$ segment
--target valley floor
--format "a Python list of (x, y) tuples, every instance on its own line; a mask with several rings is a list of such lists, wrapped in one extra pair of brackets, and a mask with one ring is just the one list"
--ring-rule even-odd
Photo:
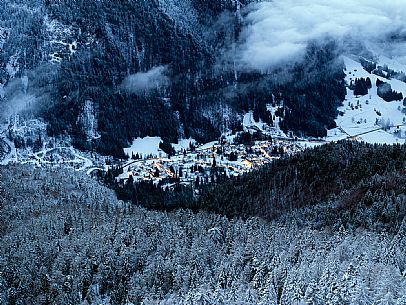
[[(38, 120), (25, 121), (17, 115), (0, 127), (0, 164), (14, 162), (44, 167), (52, 166), (70, 168), (92, 174), (96, 171), (106, 171), (113, 167), (123, 170), (118, 179), (124, 181), (131, 176), (135, 181), (150, 180), (168, 187), (173, 185), (171, 179), (176, 179), (186, 186), (195, 183), (197, 179), (205, 180), (215, 171), (228, 177), (240, 175), (273, 161), (284, 154), (293, 154), (315, 146), (344, 139), (363, 141), (368, 143), (403, 144), (406, 140), (406, 108), (401, 101), (386, 102), (378, 96), (376, 83), (378, 79), (389, 83), (393, 89), (406, 95), (406, 83), (396, 79), (388, 79), (365, 71), (360, 62), (351, 57), (344, 57), (347, 85), (359, 78), (371, 78), (372, 87), (366, 96), (356, 96), (348, 87), (344, 105), (338, 109), (340, 114), (336, 120), (337, 128), (328, 131), (327, 137), (323, 139), (298, 138), (284, 133), (279, 127), (280, 118), (276, 116), (278, 108), (268, 104), (268, 109), (275, 118), (273, 127), (254, 119), (253, 112), (249, 112), (242, 116), (243, 130), (247, 133), (261, 133), (263, 138), (246, 144), (234, 144), (237, 136), (232, 134), (224, 134), (221, 140), (199, 145), (192, 139), (180, 140), (178, 144), (172, 144), (177, 154), (169, 158), (158, 146), (162, 139), (157, 137), (136, 138), (131, 146), (124, 149), (130, 160), (119, 161), (93, 153), (80, 152), (72, 148), (69, 137), (49, 138), (46, 134), (46, 124)], [(6, 138), (9, 132), (32, 144), (39, 137), (42, 141), (35, 151), (30, 147), (17, 147)], [(406, 70), (406, 66), (383, 57), (384, 63), (388, 62), (399, 71)]]

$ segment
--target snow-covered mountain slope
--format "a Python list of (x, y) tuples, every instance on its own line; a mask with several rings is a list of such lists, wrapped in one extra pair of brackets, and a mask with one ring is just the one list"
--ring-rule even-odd
[[(348, 85), (357, 78), (370, 78), (372, 86), (367, 95), (363, 96), (356, 96), (351, 88), (347, 88), (347, 94), (343, 106), (339, 108), (340, 114), (336, 121), (338, 127), (328, 132), (327, 140), (332, 141), (352, 137), (355, 139), (372, 143), (385, 143), (389, 144), (398, 143), (404, 143), (406, 136), (406, 126), (402, 126), (406, 123), (406, 113), (403, 105), (403, 101), (397, 101), (387, 102), (378, 96), (376, 83), (378, 79), (382, 81), (390, 84), (393, 90), (400, 92), (405, 96), (406, 92), (406, 83), (396, 79), (387, 79), (368, 72), (364, 69), (361, 63), (350, 57), (345, 56), (344, 60), (346, 67), (346, 81)], [(397, 72), (406, 71), (406, 67), (395, 60), (390, 60), (385, 57), (381, 57), (379, 65), (386, 65)]]
[(45, 32), (44, 30), (46, 39), (43, 45), (48, 49), (47, 60), (52, 63), (60, 63), (64, 59), (68, 59), (76, 53), (78, 47), (78, 43), (76, 39), (78, 35), (78, 29), (70, 25), (68, 26), (64, 25), (56, 20), (51, 19), (46, 15), (44, 18)]
[[(359, 205), (350, 212), (335, 203), (313, 205), (290, 212), (273, 221), (264, 221), (258, 218), (232, 219), (215, 214), (181, 209), (173, 212), (149, 211), (138, 206), (119, 202), (112, 192), (83, 174), (57, 169), (35, 169), (25, 166), (0, 167), (0, 188), (7, 191), (0, 193), (3, 205), (0, 216), (4, 224), (2, 229), (0, 270), (5, 270), (0, 297), (0, 304), (11, 304), (10, 299), (21, 304), (38, 304), (39, 300), (54, 300), (54, 304), (65, 304), (68, 299), (74, 304), (116, 304), (305, 304), (405, 304), (406, 286), (404, 264), (406, 238), (405, 221), (397, 221), (405, 213), (404, 194), (394, 195), (392, 200), (378, 192), (373, 196), (378, 199), (370, 206)], [(373, 188), (389, 184), (386, 176), (373, 178)], [(403, 175), (393, 186), (400, 191), (405, 180)]]

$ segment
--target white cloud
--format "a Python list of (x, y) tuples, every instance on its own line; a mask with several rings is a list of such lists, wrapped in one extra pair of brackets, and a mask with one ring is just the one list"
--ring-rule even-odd
[(242, 34), (242, 41), (239, 46), (236, 56), (240, 67), (261, 70), (266, 70), (278, 64), (282, 64), (302, 55), (309, 41), (332, 37), (338, 39), (351, 37), (358, 40), (372, 42), (377, 42), (394, 33), (406, 36), (406, 0), (277, 0), (257, 3), (248, 7), (248, 13), (244, 20), (246, 25)]
[(0, 99), (2, 99), (0, 117), (4, 119), (16, 114), (20, 114), (22, 112), (26, 110), (33, 110), (37, 103), (37, 99), (31, 92), (27, 92), (29, 81), (27, 76), (23, 76), (25, 77), (12, 79), (6, 86), (0, 85)]
[(156, 88), (167, 85), (169, 78), (165, 75), (166, 67), (164, 66), (159, 66), (153, 68), (146, 72), (142, 72), (130, 75), (125, 78), (121, 86), (127, 91), (133, 93), (142, 93), (147, 92)]

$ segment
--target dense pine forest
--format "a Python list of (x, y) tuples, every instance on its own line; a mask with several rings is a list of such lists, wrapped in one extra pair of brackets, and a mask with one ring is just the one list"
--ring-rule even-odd
[[(18, 165), (0, 166), (1, 181), (0, 284), (0, 303), (6, 304), (406, 304), (405, 214), (405, 146), (373, 146), (348, 142), (323, 146), (282, 160), (267, 168), (208, 188), (198, 200), (200, 210), (173, 209), (169, 211), (159, 211), (143, 208), (141, 196), (136, 204), (118, 201), (113, 192), (89, 177), (66, 170), (54, 169), (47, 170)], [(205, 209), (220, 213), (207, 213)]]
[[(136, 137), (159, 136), (168, 141), (176, 142), (178, 138), (194, 138), (199, 142), (205, 142), (218, 138), (223, 131), (241, 129), (241, 114), (252, 109), (257, 119), (272, 124), (273, 119), (266, 105), (279, 106), (283, 129), (293, 131), (298, 135), (325, 136), (327, 128), (334, 128), (337, 108), (345, 98), (343, 65), (339, 59), (336, 44), (332, 41), (315, 41), (309, 44), (304, 58), (294, 63), (267, 71), (259, 71), (237, 67), (233, 47), (243, 42), (240, 34), (244, 24), (245, 5), (253, 1), (196, 1), (192, 0), (176, 1), (24, 1), (6, 0), (0, 4), (0, 27), (4, 29), (5, 37), (0, 58), (0, 81), (6, 90), (1, 102), (6, 104), (13, 100), (19, 91), (34, 97), (37, 103), (26, 112), (44, 117), (49, 124), (48, 135), (71, 134), (75, 147), (89, 149), (117, 157), (124, 157), (123, 149)], [(96, 118), (99, 137), (88, 137), (86, 128), (79, 118), (89, 100)], [(28, 86), (24, 89), (12, 80), (27, 76)]]

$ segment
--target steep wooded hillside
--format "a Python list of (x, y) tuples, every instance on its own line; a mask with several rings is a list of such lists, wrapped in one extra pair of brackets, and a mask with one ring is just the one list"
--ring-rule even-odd
[[(406, 286), (405, 276), (406, 260), (405, 220), (398, 217), (405, 211), (405, 193), (391, 193), (387, 190), (401, 188), (391, 176), (375, 177), (369, 191), (374, 195), (366, 209), (354, 203), (355, 210), (339, 208), (333, 203), (323, 203), (297, 209), (270, 222), (255, 218), (230, 220), (220, 215), (180, 210), (168, 213), (152, 211), (118, 202), (113, 193), (89, 178), (70, 171), (35, 169), (22, 166), (0, 167), (2, 196), (1, 204), (0, 261), (0, 303), (5, 304), (240, 304), (297, 304), (301, 302), (312, 304), (405, 304)], [(386, 214), (387, 220), (377, 215)]]
[[(265, 72), (236, 68), (233, 48), (244, 41), (240, 34), (244, 25), (245, 4), (251, 1), (166, 1), (36, 1), (8, 0), (1, 3), (0, 25), (2, 48), (0, 67), (1, 84), (5, 89), (1, 100), (11, 108), (8, 114), (16, 110), (44, 117), (49, 124), (48, 135), (71, 134), (76, 147), (95, 150), (118, 157), (124, 157), (123, 149), (137, 136), (159, 136), (176, 143), (179, 137), (192, 137), (201, 143), (216, 139), (224, 130), (241, 130), (242, 114), (252, 109), (257, 118), (272, 125), (273, 118), (266, 105), (279, 106), (283, 123), (281, 127), (301, 135), (324, 136), (327, 128), (333, 128), (338, 107), (345, 98), (343, 64), (339, 59), (335, 42), (327, 41), (311, 42), (304, 58), (295, 63)], [(97, 122), (99, 137), (89, 137), (85, 125), (78, 119), (89, 101), (94, 105), (92, 111)], [(24, 94), (30, 97), (30, 104), (22, 103)]]

